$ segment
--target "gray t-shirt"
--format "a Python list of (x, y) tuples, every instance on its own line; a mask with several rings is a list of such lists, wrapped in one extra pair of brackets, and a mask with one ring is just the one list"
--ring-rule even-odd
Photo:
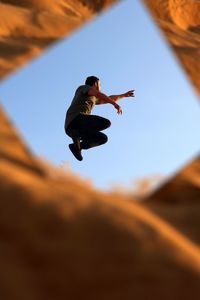
[(68, 110), (67, 110), (65, 122), (65, 129), (67, 129), (67, 128), (73, 119), (80, 114), (87, 114), (87, 115), (91, 114), (91, 112), (95, 104), (97, 103), (98, 99), (94, 96), (90, 96), (89, 97), (88, 92), (91, 87), (92, 86), (87, 85), (83, 85), (79, 87), (78, 88), (75, 93), (74, 97)]

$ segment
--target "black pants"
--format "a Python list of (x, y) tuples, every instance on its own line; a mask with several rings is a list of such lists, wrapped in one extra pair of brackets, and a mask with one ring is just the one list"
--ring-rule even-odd
[(100, 131), (104, 130), (109, 127), (110, 127), (111, 123), (108, 119), (99, 116), (93, 115), (89, 115), (79, 114), (70, 124), (66, 130), (66, 134), (70, 136), (71, 138), (71, 134), (70, 130), (73, 129), (77, 130), (79, 134), (81, 141), (81, 149), (87, 149), (104, 144), (106, 143), (108, 139), (106, 135)]

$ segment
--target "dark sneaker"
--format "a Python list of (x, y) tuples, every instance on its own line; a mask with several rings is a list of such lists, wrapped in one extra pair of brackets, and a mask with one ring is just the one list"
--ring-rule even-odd
[(82, 157), (80, 148), (76, 145), (74, 144), (69, 144), (69, 149), (70, 149), (72, 153), (75, 157), (77, 160), (82, 161), (83, 159), (83, 157)]

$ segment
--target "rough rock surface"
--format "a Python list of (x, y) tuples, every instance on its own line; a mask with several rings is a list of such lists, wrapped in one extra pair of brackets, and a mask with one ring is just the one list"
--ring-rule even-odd
[(154, 193), (145, 200), (146, 205), (163, 218), (172, 224), (182, 232), (188, 236), (197, 243), (200, 244), (200, 233), (199, 235), (200, 221), (199, 217), (200, 211), (200, 156), (198, 156), (181, 170), (167, 182)]
[(52, 45), (60, 39), (69, 35), (75, 30), (93, 18), (97, 14), (116, 2), (118, 0), (97, 0), (93, 1), (89, 0), (54, 0), (50, 1), (46, 0), (4, 0), (0, 2), (0, 78), (3, 79), (18, 68), (21, 67), (31, 59), (35, 58), (40, 54), (48, 47)]
[(0, 116), (0, 139), (1, 143), (0, 162), (0, 273), (0, 289), (2, 299), (38, 300), (87, 299), (116, 299), (165, 299), (188, 300), (200, 293), (200, 249), (198, 245), (190, 241), (190, 236), (185, 236), (168, 223), (145, 207), (123, 197), (115, 197), (93, 189), (83, 181), (70, 174), (65, 174), (53, 167), (45, 164), (33, 157), (1, 109)]
[(156, 22), (161, 29), (162, 32), (167, 39), (189, 77), (196, 90), (199, 95), (200, 91), (200, 26), (200, 2), (197, 0), (142, 0), (151, 12)]

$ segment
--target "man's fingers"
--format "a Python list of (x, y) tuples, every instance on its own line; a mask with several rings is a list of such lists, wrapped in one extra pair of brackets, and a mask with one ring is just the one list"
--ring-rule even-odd
[(118, 114), (122, 114), (122, 109), (119, 105), (115, 104), (115, 108), (116, 108)]
[(126, 95), (128, 97), (134, 97), (135, 95), (134, 94), (135, 90), (131, 90), (127, 92)]

